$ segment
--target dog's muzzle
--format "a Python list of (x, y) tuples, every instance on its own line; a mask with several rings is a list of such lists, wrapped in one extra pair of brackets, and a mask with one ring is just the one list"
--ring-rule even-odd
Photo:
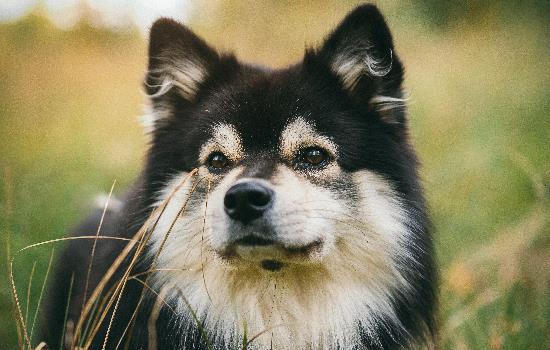
[(276, 230), (269, 221), (268, 216), (269, 210), (273, 205), (275, 194), (268, 184), (258, 180), (251, 179), (240, 182), (229, 188), (224, 197), (224, 209), (232, 224), (231, 235), (228, 245), (222, 255), (229, 259), (240, 259), (259, 265), (265, 270), (274, 271), (280, 270), (287, 263), (306, 261), (312, 254), (321, 249), (323, 241), (310, 242), (306, 244), (289, 242), (277, 235)]

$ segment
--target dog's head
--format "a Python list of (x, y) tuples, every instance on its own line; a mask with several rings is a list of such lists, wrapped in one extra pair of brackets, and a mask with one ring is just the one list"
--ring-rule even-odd
[[(275, 280), (283, 286), (287, 305), (295, 310), (301, 306), (291, 304), (292, 293), (305, 295), (320, 288), (336, 303), (353, 300), (359, 312), (386, 319), (397, 319), (397, 312), (392, 307), (392, 293), (407, 294), (411, 287), (411, 267), (423, 263), (422, 256), (430, 249), (422, 236), (424, 226), (423, 205), (416, 178), (416, 163), (408, 142), (402, 88), (403, 70), (384, 19), (374, 6), (363, 6), (348, 15), (319, 48), (308, 50), (300, 63), (284, 69), (273, 70), (238, 62), (232, 55), (219, 54), (183, 25), (168, 19), (160, 19), (151, 28), (149, 69), (144, 86), (151, 100), (153, 121), (152, 142), (145, 176), (147, 185), (160, 204), (173, 194), (153, 234), (153, 253), (159, 250), (158, 261), (161, 267), (182, 272), (165, 272), (156, 280), (184, 291), (198, 313), (216, 308), (201, 304), (241, 305), (243, 312), (255, 313), (246, 307), (252, 303), (239, 293), (244, 288), (259, 301), (259, 286)], [(249, 317), (248, 325), (268, 326), (262, 310)], [(354, 312), (347, 310), (349, 315), (340, 317), (344, 323), (358, 323)], [(193, 273), (203, 275), (193, 284)], [(349, 335), (336, 334), (340, 342)]]

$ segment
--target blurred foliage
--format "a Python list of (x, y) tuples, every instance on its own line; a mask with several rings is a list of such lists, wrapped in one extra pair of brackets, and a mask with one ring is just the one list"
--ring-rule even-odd
[(436, 28), (440, 29), (455, 25), (458, 23), (475, 23), (484, 20), (489, 17), (496, 16), (507, 19), (518, 18), (524, 18), (536, 19), (542, 23), (550, 18), (550, 2), (543, 0), (528, 1), (508, 0), (475, 0), (461, 1), (419, 0), (416, 5), (421, 14)]
[[(406, 86), (410, 94), (411, 133), (423, 164), (422, 172), (433, 219), (441, 274), (441, 341), (445, 349), (537, 349), (550, 342), (550, 118), (550, 83), (547, 2), (477, 1), (462, 3), (426, 0), (418, 2), (378, 2), (394, 33), (397, 51), (407, 66)], [(89, 209), (97, 192), (107, 192), (115, 178), (118, 192), (122, 193), (139, 171), (147, 140), (137, 121), (144, 99), (140, 91), (146, 59), (146, 41), (134, 30), (106, 31), (83, 22), (68, 31), (58, 29), (40, 15), (34, 14), (14, 24), (0, 24), (0, 114), (1, 238), (10, 240), (11, 253), (29, 244), (63, 236)], [(252, 6), (243, 1), (212, 1), (195, 8), (190, 26), (218, 48), (234, 50), (244, 60), (282, 67), (300, 58), (304, 48), (318, 43), (355, 3), (350, 1), (288, 2), (260, 2)], [(31, 290), (30, 315), (35, 309), (51, 246), (47, 245), (18, 255), (15, 268), (16, 281), (23, 309), (26, 305), (26, 290), (33, 261), (38, 262)], [(18, 346), (6, 268), (0, 270), (0, 337), (8, 350)]]

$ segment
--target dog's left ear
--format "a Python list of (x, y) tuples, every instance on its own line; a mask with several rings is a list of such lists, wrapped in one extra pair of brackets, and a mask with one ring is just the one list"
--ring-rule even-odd
[[(357, 8), (349, 14), (329, 36), (319, 50), (306, 54), (304, 64), (312, 60), (323, 63), (339, 80), (343, 88), (355, 99), (361, 102), (367, 102), (380, 111), (386, 111), (395, 107), (402, 107), (403, 103), (401, 87), (403, 79), (403, 69), (400, 61), (395, 53), (391, 34), (381, 13), (374, 5), (364, 5)], [(387, 113), (389, 122), (400, 122), (401, 116), (391, 116)]]

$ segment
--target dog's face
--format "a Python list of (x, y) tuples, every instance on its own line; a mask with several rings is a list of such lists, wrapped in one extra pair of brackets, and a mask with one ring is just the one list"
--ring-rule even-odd
[[(160, 20), (151, 28), (150, 63), (145, 87), (151, 97), (154, 129), (146, 176), (146, 182), (158, 205), (167, 204), (152, 236), (151, 255), (157, 255), (158, 269), (166, 270), (155, 275), (156, 286), (173, 295), (183, 294), (196, 313), (220, 329), (213, 334), (227, 343), (242, 331), (240, 320), (245, 320), (250, 334), (281, 324), (292, 324), (276, 332), (281, 349), (291, 340), (327, 348), (361, 343), (356, 327), (375, 338), (378, 323), (398, 319), (398, 313), (392, 305), (393, 294), (407, 294), (412, 288), (410, 266), (422, 263), (417, 249), (425, 248), (416, 229), (424, 225), (423, 208), (416, 180), (415, 161), (408, 145), (401, 88), (402, 67), (394, 52), (390, 34), (381, 16), (374, 7), (363, 7), (350, 14), (318, 50), (309, 50), (301, 63), (282, 70), (271, 70), (240, 63), (232, 56), (219, 55), (185, 27), (170, 20)], [(291, 325), (309, 312), (309, 325)], [(343, 312), (334, 313), (334, 307), (342, 308)]]

